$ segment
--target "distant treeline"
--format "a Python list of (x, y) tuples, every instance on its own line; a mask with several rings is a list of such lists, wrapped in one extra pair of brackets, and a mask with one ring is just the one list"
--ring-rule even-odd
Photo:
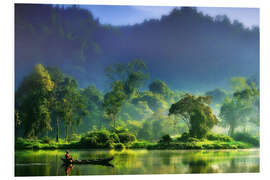
[(152, 79), (161, 79), (174, 89), (205, 90), (213, 89), (218, 86), (225, 87), (226, 80), (234, 76), (244, 76), (248, 77), (255, 74), (257, 81), (259, 72), (259, 27), (247, 28), (239, 21), (232, 21), (226, 16), (211, 17), (198, 12), (196, 8), (183, 7), (172, 10), (169, 15), (165, 15), (158, 19), (151, 19), (139, 24), (128, 26), (118, 26), (104, 25), (94, 18), (92, 13), (77, 6), (64, 7), (60, 5), (15, 4), (15, 43), (16, 89), (21, 82), (24, 76), (30, 73), (35, 64), (41, 63), (47, 66), (57, 66), (64, 72), (76, 78), (80, 87), (87, 87), (89, 83), (95, 83), (98, 88), (104, 89), (106, 84), (103, 69), (109, 65), (118, 62), (122, 63), (129, 59), (137, 58), (144, 59), (149, 68)]

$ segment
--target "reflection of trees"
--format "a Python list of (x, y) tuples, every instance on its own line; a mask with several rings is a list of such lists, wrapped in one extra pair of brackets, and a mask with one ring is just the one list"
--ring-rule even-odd
[(212, 173), (216, 172), (214, 168), (211, 167), (211, 165), (212, 161), (207, 159), (202, 159), (194, 157), (196, 158), (192, 159), (183, 159), (183, 164), (188, 165), (190, 173)]
[[(79, 165), (72, 169), (71, 175), (82, 175), (93, 174), (97, 175), (108, 174), (154, 174), (191, 173), (212, 173), (223, 172), (227, 173), (240, 172), (259, 172), (259, 158), (258, 151), (248, 150), (204, 150), (200, 151), (196, 150), (181, 151), (177, 150), (155, 150), (151, 151), (143, 150), (105, 151), (101, 150), (74, 150), (71, 152), (74, 159), (88, 159), (105, 157), (110, 156), (114, 156), (114, 160), (111, 162), (115, 168), (96, 165)], [(16, 164), (28, 164), (25, 166), (15, 166), (15, 172), (16, 176), (21, 175), (27, 176), (34, 175), (65, 175), (65, 170), (61, 166), (63, 162), (59, 159), (64, 155), (64, 151), (60, 150), (56, 151), (28, 151), (16, 152), (15, 159)], [(40, 165), (30, 165), (34, 163), (43, 163)]]

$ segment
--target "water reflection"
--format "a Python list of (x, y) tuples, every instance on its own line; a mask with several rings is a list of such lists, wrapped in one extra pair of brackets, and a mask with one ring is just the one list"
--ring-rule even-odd
[(51, 175), (55, 176), (70, 175), (99, 175), (122, 174), (166, 174), (199, 173), (218, 173), (251, 172), (259, 172), (259, 149), (253, 149), (251, 150), (207, 150), (202, 151), (167, 150), (133, 150), (117, 151), (95, 150), (70, 150), (74, 159), (91, 159), (104, 158), (114, 156), (114, 160), (110, 162), (115, 167), (88, 164), (82, 165), (76, 165), (72, 167), (62, 167), (62, 162), (60, 159), (65, 152), (60, 150), (50, 151), (16, 151), (15, 156), (15, 176), (46, 176)]
[(63, 165), (65, 172), (66, 176), (69, 176), (71, 171), (73, 167), (73, 165), (72, 164), (66, 165), (63, 164)]

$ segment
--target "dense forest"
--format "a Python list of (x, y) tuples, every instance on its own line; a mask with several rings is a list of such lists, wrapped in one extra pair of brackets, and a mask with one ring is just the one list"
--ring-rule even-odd
[(158, 20), (150, 20), (131, 26), (117, 26), (103, 25), (88, 11), (75, 6), (67, 8), (49, 5), (27, 5), (17, 4), (15, 10), (15, 82), (16, 86), (15, 99), (15, 137), (22, 137), (30, 139), (51, 138), (58, 142), (63, 140), (67, 142), (76, 141), (91, 143), (98, 141), (91, 132), (97, 132), (104, 131), (115, 143), (119, 137), (121, 142), (139, 140), (145, 140), (149, 142), (170, 142), (172, 137), (179, 137), (180, 141), (186, 138), (201, 138), (215, 139), (217, 134), (224, 134), (221, 138), (228, 138), (233, 137), (238, 140), (259, 136), (259, 62), (259, 27), (245, 28), (241, 23), (236, 21), (232, 22), (225, 16), (210, 17), (199, 12), (194, 8), (187, 8), (175, 9), (169, 14)]

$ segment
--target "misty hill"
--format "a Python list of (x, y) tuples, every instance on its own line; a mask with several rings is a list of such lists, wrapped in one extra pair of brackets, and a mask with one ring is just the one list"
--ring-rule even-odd
[(129, 26), (117, 26), (103, 25), (88, 11), (75, 6), (68, 8), (49, 5), (30, 5), (16, 4), (15, 11), (15, 83), (17, 87), (23, 77), (29, 73), (35, 64), (40, 63), (47, 65), (56, 65), (64, 71), (79, 80), (80, 87), (84, 87), (90, 83), (94, 83), (99, 88), (103, 90), (106, 84), (104, 71), (105, 67), (116, 62), (126, 62), (135, 58), (144, 60), (148, 67), (152, 79), (160, 79), (164, 81), (173, 89), (182, 89), (195, 91), (200, 90), (204, 91), (218, 87), (226, 87), (229, 79), (234, 76), (258, 77), (259, 69), (259, 27), (249, 29), (244, 27), (242, 23), (236, 21), (232, 22), (225, 16), (210, 17), (199, 12), (194, 8), (188, 8), (174, 9), (170, 14), (158, 19), (148, 20), (140, 24)]

